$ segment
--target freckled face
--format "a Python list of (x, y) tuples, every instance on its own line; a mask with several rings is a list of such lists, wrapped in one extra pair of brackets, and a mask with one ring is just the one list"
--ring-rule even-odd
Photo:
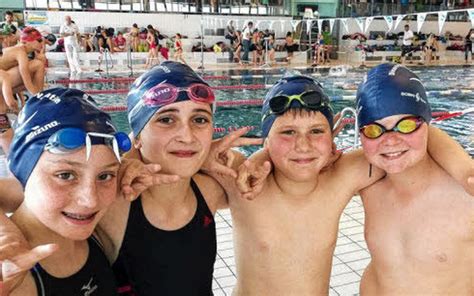
[(26, 184), (25, 191), (25, 203), (28, 208), (38, 220), (51, 230), (65, 237), (75, 240), (83, 240), (89, 237), (111, 203), (115, 200), (117, 192), (117, 178), (119, 164), (112, 150), (104, 145), (93, 145), (89, 159), (87, 162), (85, 148), (66, 154), (53, 154), (49, 152), (43, 153)]
[(265, 142), (276, 171), (277, 169), (288, 179), (300, 182), (311, 181), (318, 175), (320, 171), (327, 163), (331, 155), (332, 149), (332, 135), (328, 121), (320, 112), (312, 113), (304, 112), (298, 113), (288, 112), (277, 118), (274, 123)]

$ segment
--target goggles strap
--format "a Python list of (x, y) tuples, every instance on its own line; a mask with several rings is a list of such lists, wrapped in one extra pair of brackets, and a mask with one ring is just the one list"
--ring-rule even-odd
[(117, 141), (114, 136), (112, 143), (112, 148), (115, 155), (119, 163), (121, 163), (121, 161), (118, 145)]
[(88, 161), (90, 157), (92, 145), (91, 143), (91, 139), (89, 133), (87, 133), (86, 136), (86, 141), (85, 139), (86, 145), (86, 161)]

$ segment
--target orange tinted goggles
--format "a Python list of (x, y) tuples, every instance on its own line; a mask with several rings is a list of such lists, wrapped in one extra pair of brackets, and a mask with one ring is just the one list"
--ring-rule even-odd
[(398, 132), (404, 134), (408, 134), (412, 133), (418, 129), (424, 122), (423, 118), (418, 116), (410, 116), (402, 118), (398, 121), (392, 129), (387, 129), (382, 125), (376, 122), (367, 125), (361, 128), (360, 131), (366, 137), (370, 139), (375, 139), (380, 137), (386, 132)]

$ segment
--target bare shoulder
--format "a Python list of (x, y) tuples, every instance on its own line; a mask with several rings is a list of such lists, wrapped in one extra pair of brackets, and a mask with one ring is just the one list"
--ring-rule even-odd
[(9, 47), (5, 49), (4, 50), (4, 54), (6, 54), (10, 56), (16, 57), (21, 56), (27, 56), (27, 54), (23, 46), (11, 46), (13, 47)]
[(114, 262), (117, 257), (125, 234), (130, 208), (130, 202), (122, 198), (118, 198), (109, 208), (108, 210), (97, 226), (94, 233), (104, 247), (104, 251), (110, 262)]
[(223, 208), (227, 203), (227, 199), (225, 191), (223, 187), (213, 178), (209, 176), (204, 174), (198, 173), (193, 176), (193, 180), (195, 181), (199, 188), (208, 206), (214, 214), (219, 208)]
[(20, 285), (8, 294), (8, 295), (13, 296), (20, 296), (29, 295), (34, 296), (38, 295), (36, 285), (30, 271), (25, 277)]

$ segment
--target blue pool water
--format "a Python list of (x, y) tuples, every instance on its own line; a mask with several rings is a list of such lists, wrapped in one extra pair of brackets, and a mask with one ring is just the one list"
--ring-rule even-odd
[[(466, 68), (458, 66), (451, 67), (412, 68), (425, 84), (433, 111), (447, 111), (462, 110), (474, 107), (474, 68), (470, 67)], [(328, 69), (321, 69), (307, 68), (297, 70), (301, 73), (311, 75), (321, 82), (333, 102), (333, 106), (336, 112), (345, 107), (355, 107), (355, 89), (362, 80), (367, 70), (363, 69), (350, 69), (346, 75), (340, 77), (330, 76)], [(203, 72), (203, 76), (214, 75), (223, 75), (232, 77), (228, 79), (208, 81), (212, 86), (225, 85), (252, 85), (259, 84), (270, 85), (276, 82), (286, 70), (282, 69), (270, 69), (266, 70), (227, 70), (208, 72)], [(249, 133), (253, 136), (260, 136), (260, 106), (233, 106), (231, 107), (219, 107), (215, 115), (215, 127), (226, 127), (254, 126), (258, 127)], [(474, 113), (470, 113), (463, 116), (439, 122), (437, 125), (456, 139), (470, 154), (474, 156), (474, 130), (473, 125)], [(254, 99), (262, 99), (266, 93), (265, 89), (252, 90), (248, 89), (241, 89), (237, 90), (219, 90), (215, 92), (219, 101)], [(108, 94), (106, 95), (94, 95), (100, 106), (126, 106), (126, 94)], [(92, 89), (123, 89), (129, 87), (129, 83), (78, 83), (69, 85), (83, 90)], [(353, 131), (348, 128), (337, 137), (336, 142), (340, 148), (352, 145)], [(110, 115), (122, 131), (130, 131), (125, 112), (114, 112)], [(48, 81), (66, 78), (54, 75), (48, 77)], [(81, 78), (98, 78), (93, 74), (83, 74)], [(257, 149), (256, 147), (242, 149), (247, 154)]]

